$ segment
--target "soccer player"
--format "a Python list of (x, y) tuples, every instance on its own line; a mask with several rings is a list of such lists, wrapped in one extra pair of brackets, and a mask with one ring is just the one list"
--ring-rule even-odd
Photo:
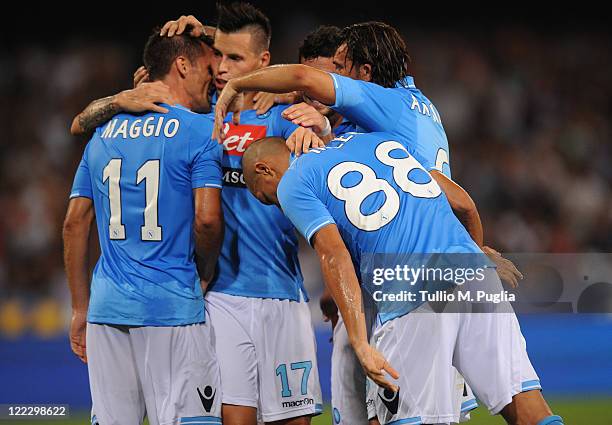
[[(205, 315), (202, 287), (212, 279), (223, 238), (221, 147), (209, 138), (213, 120), (197, 113), (210, 108), (206, 93), (212, 79), (209, 68), (213, 53), (201, 39), (185, 36), (161, 37), (157, 31), (146, 41), (144, 60), (152, 80), (163, 82), (174, 105), (157, 105), (166, 113), (120, 114), (107, 124), (96, 129), (86, 148), (75, 176), (63, 230), (65, 265), (72, 297), (71, 346), (75, 354), (88, 364), (92, 402), (92, 424), (142, 424), (146, 414), (151, 425), (190, 423), (221, 424), (221, 383), (211, 326)], [(102, 251), (89, 285), (87, 265), (89, 233), (95, 216)], [(124, 106), (151, 108), (147, 103), (125, 101)]]
[[(319, 414), (322, 408), (313, 329), (297, 255), (298, 243), (293, 226), (277, 208), (260, 204), (248, 191), (244, 182), (241, 160), (245, 150), (254, 140), (273, 135), (288, 138), (295, 130), (311, 132), (283, 119), (281, 113), (287, 106), (275, 106), (262, 115), (257, 115), (252, 93), (241, 99), (240, 126), (226, 120), (225, 127), (223, 166), (224, 170), (223, 206), (226, 224), (224, 244), (220, 256), (218, 274), (206, 293), (207, 306), (216, 336), (216, 348), (220, 363), (223, 386), (223, 415), (225, 424), (255, 424), (257, 408), (265, 422), (300, 424), (310, 423), (310, 415)], [(248, 3), (240, 2), (218, 6), (217, 27), (214, 36), (214, 46), (218, 56), (218, 67), (215, 74), (215, 84), (218, 91), (223, 90), (229, 80), (269, 65), (270, 22), (263, 13)], [(204, 31), (203, 25), (194, 18), (183, 17), (164, 26), (169, 35), (190, 24), (195, 30)]]
[[(345, 75), (339, 75), (300, 65), (274, 66), (229, 82), (220, 102), (222, 108), (233, 98), (233, 94), (249, 90), (276, 92), (301, 91), (308, 97), (329, 106), (343, 116), (343, 127), (334, 129), (337, 135), (345, 131), (354, 131), (355, 124), (366, 131), (389, 131), (417, 157), (423, 158), (450, 178), (448, 143), (440, 117), (432, 103), (417, 89), (408, 71), (409, 56), (404, 41), (396, 30), (383, 23), (354, 24), (341, 31), (340, 45), (335, 52), (333, 61), (337, 70)], [(470, 389), (462, 385), (461, 377), (457, 377), (458, 391), (462, 399), (458, 404), (464, 416), (478, 405)], [(299, 121), (307, 114), (313, 113), (311, 108), (302, 104), (287, 108), (283, 114), (286, 118)], [(339, 345), (335, 347), (337, 354), (348, 350), (342, 327), (337, 329)], [(351, 403), (346, 407), (333, 403), (337, 410), (336, 416), (342, 418), (344, 411), (354, 413), (360, 411)], [(336, 395), (348, 392), (338, 388)], [(349, 356), (344, 360), (349, 365)], [(333, 382), (342, 382), (340, 378)], [(223, 118), (217, 117), (218, 123)]]
[[(311, 416), (322, 410), (314, 334), (297, 256), (297, 240), (293, 226), (279, 210), (259, 204), (247, 190), (242, 176), (241, 156), (252, 141), (267, 135), (278, 135), (316, 146), (323, 143), (310, 130), (299, 127), (282, 118), (281, 113), (287, 106), (276, 106), (263, 115), (256, 114), (251, 96), (246, 96), (240, 109), (241, 125), (225, 124), (229, 132), (223, 142), (223, 182), (222, 201), (225, 220), (225, 236), (217, 271), (206, 296), (210, 321), (215, 331), (217, 356), (219, 360), (223, 385), (223, 419), (225, 424), (256, 424), (258, 409), (265, 422), (296, 425), (309, 423)], [(227, 79), (269, 65), (270, 22), (262, 12), (246, 2), (219, 6), (217, 27), (214, 33), (214, 46), (216, 53), (214, 80), (217, 90), (222, 90)], [(94, 102), (75, 119), (77, 130), (83, 130), (102, 119), (108, 119), (119, 108), (115, 96)], [(179, 20), (167, 22), (160, 34), (172, 37), (183, 33), (198, 37), (208, 33), (206, 28), (192, 16), (183, 16)], [(127, 106), (150, 104), (156, 98), (147, 82), (144, 89), (138, 87), (122, 98), (122, 108), (127, 104), (123, 98), (143, 98)]]
[[(451, 181), (438, 171), (426, 172), (434, 167), (430, 164), (422, 165), (393, 134), (385, 133), (347, 134), (324, 148), (318, 148), (296, 159), (292, 158), (284, 140), (270, 137), (253, 143), (242, 158), (247, 187), (263, 204), (279, 206), (319, 255), (325, 281), (339, 307), (355, 352), (369, 377), (383, 388), (373, 388), (378, 420), (384, 424), (449, 424), (459, 420), (451, 391), (451, 363), (460, 371), (492, 414), (500, 413), (509, 424), (548, 425), (564, 423), (560, 417), (553, 416), (541, 394), (539, 380), (527, 356), (526, 347), (515, 316), (507, 303), (494, 312), (471, 313), (463, 309), (451, 314), (436, 313), (431, 305), (416, 297), (399, 303), (389, 310), (379, 302), (379, 312), (371, 346), (368, 342), (359, 281), (355, 270), (366, 271), (373, 256), (384, 254), (393, 262), (429, 253), (460, 253), (475, 257), (470, 264), (486, 267), (482, 252), (455, 216), (442, 190)], [(481, 267), (484, 282), (500, 292), (501, 284), (494, 269)], [(372, 279), (361, 281), (368, 293), (374, 294), (376, 282)], [(404, 281), (402, 287), (413, 293), (422, 286), (412, 287)], [(388, 382), (387, 372), (398, 384)], [(478, 279), (466, 283), (468, 290)], [(487, 311), (490, 306), (474, 306)], [(420, 284), (432, 283), (421, 278)]]
[[(326, 320), (331, 322), (333, 335), (333, 345), (331, 361), (331, 395), (332, 415), (334, 424), (368, 425), (368, 421), (366, 382), (366, 376), (353, 350), (341, 317), (329, 291), (325, 290), (320, 299), (321, 309)], [(335, 72), (335, 66), (333, 62), (334, 54), (342, 42), (342, 36), (340, 28), (333, 26), (321, 26), (306, 36), (299, 49), (299, 57), (300, 63), (328, 72)], [(334, 134), (338, 136), (357, 130), (356, 126), (345, 119), (338, 113), (315, 101), (311, 104), (305, 103), (294, 106), (285, 111), (292, 110), (302, 112), (297, 119), (296, 123), (300, 123), (311, 114), (324, 113), (330, 120)], [(293, 146), (292, 151), (299, 153), (300, 147)], [(372, 319), (376, 315), (372, 313), (365, 317)], [(373, 327), (370, 322), (368, 328)]]

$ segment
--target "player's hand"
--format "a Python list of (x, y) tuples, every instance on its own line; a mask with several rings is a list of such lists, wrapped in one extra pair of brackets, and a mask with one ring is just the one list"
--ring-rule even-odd
[(323, 294), (320, 299), (320, 306), (325, 322), (331, 322), (333, 332), (339, 319), (338, 308), (333, 299), (330, 293), (326, 290)]
[(293, 104), (298, 103), (303, 101), (302, 92), (298, 91), (288, 92), (290, 93), (276, 94), (275, 97), (275, 103), (280, 104)]
[(282, 116), (294, 124), (311, 128), (316, 134), (325, 136), (331, 132), (327, 118), (320, 113), (312, 106), (304, 102), (302, 102), (291, 106), (282, 112)]
[(116, 95), (115, 101), (121, 111), (133, 113), (138, 113), (148, 111), (167, 113), (169, 110), (156, 104), (160, 103), (173, 104), (174, 101), (168, 86), (159, 80), (154, 82), (143, 82), (133, 89), (123, 91)]
[(74, 354), (85, 363), (87, 363), (86, 342), (86, 328), (87, 322), (86, 320), (87, 312), (73, 312), (71, 322), (69, 336), (71, 348)]
[(286, 143), (287, 147), (297, 156), (299, 156), (303, 153), (308, 153), (310, 148), (324, 147), (325, 143), (310, 129), (302, 127), (297, 127), (295, 131), (287, 138)]
[(394, 392), (398, 392), (398, 386), (389, 382), (386, 377), (386, 374), (397, 380), (399, 378), (399, 374), (387, 361), (382, 354), (365, 342), (363, 344), (355, 348), (355, 352), (362, 366), (369, 377), (380, 386), (391, 390)]
[(160, 35), (162, 36), (167, 35), (165, 36), (171, 37), (175, 35), (179, 35), (183, 33), (186, 27), (190, 25), (192, 28), (189, 34), (194, 37), (199, 37), (206, 34), (204, 25), (196, 18), (192, 15), (187, 16), (183, 15), (177, 20), (169, 21), (161, 28)]
[(304, 102), (313, 107), (321, 114), (325, 116), (329, 117), (336, 113), (334, 110), (318, 101), (310, 98), (303, 93), (295, 92), (301, 94), (303, 101)]
[(254, 97), (254, 103), (257, 114), (261, 115), (265, 113), (275, 104), (292, 104), (301, 98), (299, 92), (293, 92), (281, 94), (270, 93), (264, 92), (258, 92)]
[(240, 110), (242, 109), (243, 101), (243, 95), (234, 89), (230, 79), (226, 84), (217, 100), (215, 108), (215, 122), (214, 122), (212, 138), (219, 143), (222, 143), (224, 136), (224, 122), (225, 118), (229, 112), (233, 112), (233, 123), (237, 125), (240, 123)]
[(148, 72), (144, 66), (141, 66), (134, 72), (133, 77), (133, 86), (134, 88), (138, 87), (141, 83), (146, 82), (148, 82), (149, 78), (149, 76)]
[(524, 279), (522, 274), (511, 261), (503, 257), (499, 252), (492, 248), (484, 245), (483, 252), (497, 265), (497, 272), (501, 280), (509, 285), (513, 288), (518, 288), (518, 281)]
[(276, 99), (276, 94), (263, 92), (259, 92), (255, 94), (253, 100), (254, 104), (254, 108), (259, 116), (260, 115), (265, 114), (276, 102), (275, 97)]

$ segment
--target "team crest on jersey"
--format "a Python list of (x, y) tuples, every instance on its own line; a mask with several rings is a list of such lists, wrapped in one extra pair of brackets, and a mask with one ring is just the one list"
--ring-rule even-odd
[(223, 142), (224, 151), (229, 155), (238, 156), (242, 156), (247, 148), (254, 141), (266, 137), (267, 127), (260, 125), (235, 125), (232, 123), (225, 123), (224, 128), (225, 138)]

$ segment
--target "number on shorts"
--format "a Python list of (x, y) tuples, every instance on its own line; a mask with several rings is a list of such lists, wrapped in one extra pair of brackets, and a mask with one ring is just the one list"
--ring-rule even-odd
[[(290, 364), (290, 369), (294, 371), (302, 369), (303, 371), (301, 381), (301, 386), (300, 391), (301, 395), (307, 395), (308, 389), (308, 381), (309, 377), (312, 367), (312, 361), (303, 361), (301, 362), (295, 362)], [(276, 369), (276, 375), (280, 376), (281, 382), (281, 395), (283, 398), (292, 397), (292, 392), (289, 386), (287, 371), (287, 364), (280, 364)]]

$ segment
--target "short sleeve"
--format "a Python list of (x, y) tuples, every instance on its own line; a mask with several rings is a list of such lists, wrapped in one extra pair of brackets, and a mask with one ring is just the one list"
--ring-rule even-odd
[(368, 82), (357, 80), (331, 73), (336, 94), (335, 104), (330, 107), (347, 119), (367, 132), (391, 132), (396, 126), (402, 113), (403, 109), (407, 107), (401, 95), (397, 91)]
[(222, 154), (222, 146), (211, 139), (212, 129), (212, 124), (205, 118), (201, 119), (195, 119), (192, 123), (189, 130), (190, 132), (191, 180), (193, 189), (207, 187), (222, 189), (222, 170), (221, 166)]
[(70, 199), (80, 197), (85, 197), (93, 200), (93, 195), (90, 172), (88, 162), (88, 153), (89, 149), (86, 147), (82, 158), (76, 171), (72, 187), (70, 194)]
[(298, 230), (306, 239), (310, 244), (312, 238), (318, 230), (327, 225), (335, 223), (328, 209), (316, 195), (309, 184), (300, 179), (297, 170), (289, 168), (281, 180), (277, 190), (277, 194), (279, 202), (284, 213)]

